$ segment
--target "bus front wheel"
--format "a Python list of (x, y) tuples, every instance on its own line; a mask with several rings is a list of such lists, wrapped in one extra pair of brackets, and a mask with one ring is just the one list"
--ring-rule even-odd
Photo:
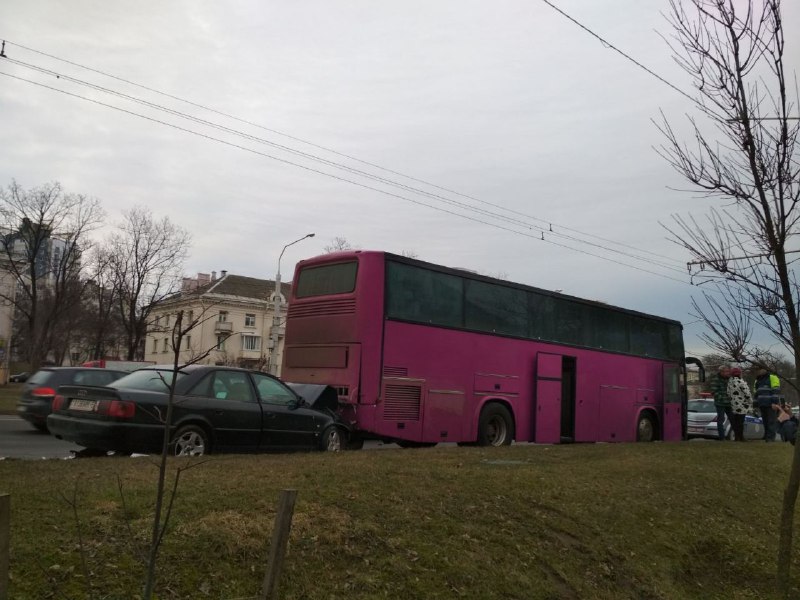
[(642, 414), (639, 418), (637, 426), (637, 442), (653, 442), (656, 438), (656, 426), (653, 417), (648, 414)]
[(494, 403), (486, 406), (481, 413), (479, 422), (478, 439), (478, 445), (483, 446), (501, 446), (510, 444), (514, 436), (514, 422), (511, 414), (507, 408), (500, 404)]

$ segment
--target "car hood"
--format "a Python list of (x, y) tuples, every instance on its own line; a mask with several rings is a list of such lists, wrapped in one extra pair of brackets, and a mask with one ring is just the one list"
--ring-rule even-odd
[(317, 409), (326, 409), (332, 411), (336, 411), (338, 407), (338, 395), (336, 389), (328, 385), (285, 382), (294, 392), (304, 400), (306, 404)]

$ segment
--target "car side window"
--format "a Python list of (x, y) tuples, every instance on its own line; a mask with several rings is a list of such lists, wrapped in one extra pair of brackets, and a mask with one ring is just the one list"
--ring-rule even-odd
[(215, 398), (216, 396), (213, 390), (213, 384), (215, 373), (212, 372), (203, 377), (198, 383), (188, 390), (187, 395), (192, 396), (198, 396), (202, 397)]
[(216, 371), (213, 385), (214, 397), (228, 399), (238, 401), (255, 402), (255, 397), (247, 373), (243, 372), (229, 371)]
[(257, 388), (260, 400), (265, 403), (280, 405), (291, 405), (297, 403), (297, 398), (293, 392), (279, 381), (265, 375), (252, 374), (253, 379)]
[(72, 376), (72, 383), (76, 385), (81, 385), (102, 386), (106, 384), (106, 381), (102, 380), (103, 372), (85, 371), (75, 371)]
[(247, 373), (221, 370), (210, 373), (201, 379), (194, 387), (189, 390), (188, 395), (248, 402), (255, 402), (255, 397)]

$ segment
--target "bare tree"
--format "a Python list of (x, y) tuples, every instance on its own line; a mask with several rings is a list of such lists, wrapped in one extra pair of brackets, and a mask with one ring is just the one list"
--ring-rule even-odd
[(2, 299), (13, 303), (24, 325), (24, 343), (22, 350), (26, 360), (34, 371), (41, 364), (51, 347), (56, 325), (63, 326), (66, 315), (80, 303), (82, 287), (80, 281), (81, 255), (90, 245), (88, 235), (102, 218), (102, 212), (98, 201), (79, 194), (66, 194), (57, 182), (25, 190), (14, 180), (7, 188), (0, 191), (0, 251), (5, 254), (9, 268), (16, 282), (17, 292), (14, 296), (0, 295)]
[(127, 360), (134, 360), (140, 351), (141, 345), (146, 336), (148, 321), (153, 305), (177, 290), (190, 242), (190, 234), (166, 218), (157, 221), (147, 208), (137, 207), (125, 213), (123, 222), (119, 227), (119, 232), (108, 242), (114, 267), (117, 304), (126, 339)]
[(337, 236), (332, 240), (330, 244), (324, 246), (325, 253), (330, 253), (339, 251), (350, 250), (355, 248), (350, 244), (346, 238)]
[(115, 276), (113, 255), (108, 245), (97, 245), (92, 251), (86, 266), (87, 281), (82, 306), (82, 317), (79, 328), (82, 339), (81, 347), (86, 358), (94, 360), (101, 359), (109, 353), (117, 355), (118, 342), (123, 331), (117, 308), (117, 289), (115, 283)]
[[(665, 117), (658, 125), (666, 140), (659, 153), (690, 183), (693, 190), (719, 202), (704, 222), (678, 216), (669, 232), (692, 256), (698, 282), (707, 284), (705, 308), (696, 307), (708, 325), (712, 346), (738, 360), (762, 361), (765, 350), (753, 344), (752, 325), (763, 327), (785, 346), (797, 370), (800, 365), (800, 316), (798, 312), (798, 283), (795, 270), (800, 194), (800, 158), (797, 144), (800, 122), (797, 117), (797, 98), (791, 98), (784, 63), (784, 36), (780, 0), (670, 0), (671, 47), (677, 62), (692, 79), (697, 92), (698, 118), (690, 117), (692, 143), (684, 143)], [(777, 567), (778, 584), (784, 598), (790, 596), (790, 569), (794, 510), (800, 485), (800, 444), (796, 445), (783, 501)]]

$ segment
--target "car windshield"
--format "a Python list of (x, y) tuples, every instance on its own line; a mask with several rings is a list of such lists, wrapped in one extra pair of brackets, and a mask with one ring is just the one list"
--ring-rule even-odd
[[(168, 386), (172, 383), (173, 374), (173, 370), (157, 369), (144, 369), (129, 374), (112, 383), (111, 387), (117, 388), (164, 392), (168, 392)], [(182, 372), (178, 372), (178, 382), (187, 375)]]
[(715, 413), (716, 410), (712, 401), (704, 400), (690, 400), (688, 403), (688, 412), (707, 413)]

